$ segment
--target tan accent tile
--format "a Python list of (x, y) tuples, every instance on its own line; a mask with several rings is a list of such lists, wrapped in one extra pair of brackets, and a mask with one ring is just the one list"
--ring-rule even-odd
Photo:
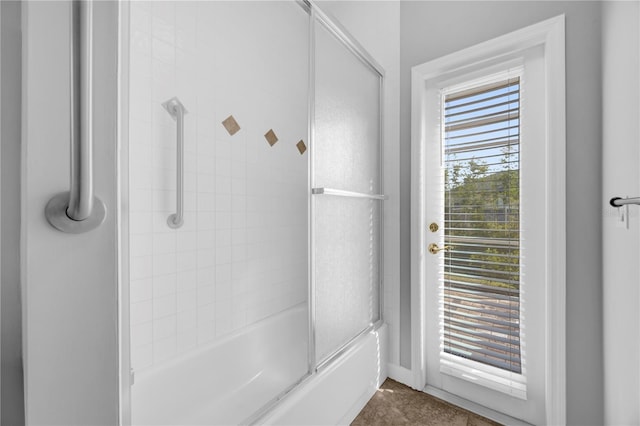
[(296, 145), (296, 146), (302, 156), (306, 150), (307, 149), (305, 144), (302, 139)]
[(273, 146), (278, 140), (278, 139), (275, 133), (271, 128), (264, 136), (270, 146)]
[(230, 135), (232, 136), (240, 130), (240, 126), (232, 115), (231, 115), (225, 119), (222, 123), (225, 128)]

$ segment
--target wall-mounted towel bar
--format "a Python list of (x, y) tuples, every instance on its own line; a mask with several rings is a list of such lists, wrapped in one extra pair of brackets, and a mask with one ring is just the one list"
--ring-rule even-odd
[(382, 200), (387, 200), (389, 196), (377, 194), (371, 194), (355, 192), (329, 188), (319, 187), (321, 188), (312, 188), (312, 195), (328, 195), (348, 197), (355, 198), (360, 198)]
[(73, 233), (84, 233), (101, 225), (107, 215), (104, 203), (93, 194), (93, 160), (92, 156), (93, 134), (92, 116), (93, 110), (93, 62), (92, 29), (93, 6), (91, 1), (73, 0), (71, 4), (70, 77), (70, 125), (71, 152), (70, 191), (57, 194), (50, 200), (45, 208), (45, 215), (51, 225), (62, 232)]
[(610, 205), (614, 207), (621, 207), (627, 205), (635, 204), (640, 205), (640, 197), (628, 198), (615, 197), (610, 199)]
[(162, 104), (162, 105), (176, 122), (177, 130), (176, 137), (177, 151), (176, 160), (177, 158), (176, 171), (176, 213), (170, 215), (167, 219), (167, 223), (169, 227), (175, 229), (181, 227), (184, 222), (184, 134), (184, 115), (188, 112), (184, 106), (177, 97), (173, 97)]

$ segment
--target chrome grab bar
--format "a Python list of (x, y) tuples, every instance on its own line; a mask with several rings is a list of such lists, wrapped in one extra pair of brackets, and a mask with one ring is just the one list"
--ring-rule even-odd
[(167, 223), (169, 227), (175, 229), (181, 227), (184, 222), (184, 115), (188, 112), (184, 106), (177, 97), (173, 97), (162, 104), (162, 105), (176, 122), (177, 126), (177, 132), (176, 136), (177, 148), (176, 201), (176, 213), (170, 215), (167, 219)]
[(312, 195), (326, 195), (341, 196), (355, 198), (360, 198), (380, 200), (387, 200), (389, 196), (385, 195), (375, 194), (371, 194), (356, 192), (342, 190), (329, 188), (320, 187), (318, 188), (312, 188)]
[(71, 96), (70, 101), (70, 136), (71, 142), (70, 191), (57, 194), (50, 200), (45, 208), (45, 215), (49, 223), (58, 230), (69, 233), (82, 233), (94, 229), (104, 222), (106, 215), (106, 209), (104, 203), (94, 195), (93, 180), (93, 61), (93, 5), (91, 1), (74, 0), (71, 2), (70, 81)]

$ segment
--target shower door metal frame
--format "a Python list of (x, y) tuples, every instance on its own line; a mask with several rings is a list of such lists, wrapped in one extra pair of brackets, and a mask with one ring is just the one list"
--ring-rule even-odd
[[(309, 38), (309, 56), (310, 60), (309, 75), (309, 120), (308, 124), (309, 130), (309, 199), (309, 237), (308, 242), (309, 268), (309, 371), (313, 374), (324, 369), (348, 350), (364, 335), (380, 327), (383, 323), (383, 282), (384, 270), (383, 266), (384, 246), (384, 208), (382, 204), (376, 206), (380, 209), (378, 257), (379, 272), (378, 287), (378, 319), (369, 323), (369, 325), (322, 359), (318, 360), (316, 354), (316, 333), (317, 327), (315, 293), (316, 284), (315, 269), (315, 253), (314, 216), (313, 197), (325, 194), (332, 196), (329, 192), (316, 187), (313, 167), (315, 147), (315, 60), (316, 50), (315, 37), (316, 25), (320, 25), (367, 67), (379, 77), (379, 114), (378, 118), (379, 126), (379, 157), (378, 174), (381, 190), (384, 189), (384, 126), (384, 69), (348, 31), (334, 18), (325, 12), (312, 0), (302, 0), (298, 2), (310, 13)], [(382, 203), (388, 197), (378, 194), (348, 194), (343, 190), (341, 195), (357, 198), (370, 197)]]
[(122, 201), (130, 197), (128, 184), (129, 178), (129, 79), (130, 7), (130, 3), (126, 1), (118, 1), (118, 53), (117, 58), (118, 80), (117, 86), (118, 96), (117, 127), (118, 175), (116, 181), (118, 195), (117, 199), (118, 247), (118, 316), (119, 348), (118, 352), (120, 369), (119, 380), (119, 424), (125, 426), (131, 425), (131, 387), (134, 382), (134, 378), (131, 366), (130, 349), (130, 300), (129, 293), (130, 251), (129, 242), (130, 222), (128, 212), (124, 210), (129, 204)]
[[(308, 369), (305, 375), (244, 420), (241, 424), (254, 424), (266, 415), (295, 389), (309, 381), (355, 345), (365, 335), (378, 329), (384, 322), (384, 209), (383, 201), (388, 197), (381, 195), (377, 197), (379, 212), (379, 241), (378, 318), (318, 363), (316, 356), (315, 278), (314, 274), (313, 191), (314, 122), (315, 88), (315, 25), (322, 25), (347, 49), (379, 77), (379, 173), (380, 189), (384, 189), (384, 82), (385, 72), (383, 68), (349, 32), (331, 15), (321, 10), (316, 0), (295, 0), (309, 15), (309, 38), (308, 147), (308, 287), (309, 334), (308, 339)], [(129, 218), (124, 209), (129, 206), (122, 201), (129, 198), (128, 186), (122, 183), (128, 182), (129, 153), (128, 132), (129, 79), (127, 72), (129, 65), (129, 33), (130, 11), (128, 2), (120, 1), (118, 7), (119, 26), (118, 31), (118, 100), (120, 107), (118, 113), (118, 141), (119, 159), (117, 184), (118, 188), (118, 266), (119, 284), (118, 288), (119, 310), (119, 362), (120, 366), (119, 389), (119, 419), (121, 425), (131, 425), (131, 387), (134, 382), (130, 360), (129, 263)]]

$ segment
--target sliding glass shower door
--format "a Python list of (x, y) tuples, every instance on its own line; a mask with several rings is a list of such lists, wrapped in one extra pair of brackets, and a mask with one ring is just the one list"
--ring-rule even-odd
[(313, 162), (313, 256), (316, 362), (321, 365), (352, 340), (380, 319), (380, 303), (382, 199), (381, 158), (381, 95), (382, 73), (375, 63), (356, 51), (351, 41), (341, 37), (340, 29), (332, 26), (321, 16), (314, 14), (313, 29), (314, 47)]

